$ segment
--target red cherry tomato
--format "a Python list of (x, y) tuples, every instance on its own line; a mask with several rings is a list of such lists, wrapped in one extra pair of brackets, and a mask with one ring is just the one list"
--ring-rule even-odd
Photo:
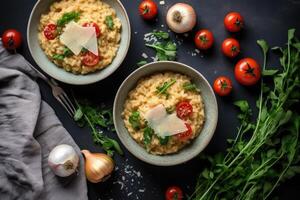
[(244, 58), (237, 63), (235, 67), (235, 77), (238, 82), (243, 85), (250, 86), (255, 84), (260, 80), (261, 74), (261, 70), (259, 65), (254, 59), (250, 58)]
[(179, 140), (181, 141), (185, 141), (191, 138), (192, 136), (192, 128), (190, 124), (186, 123), (185, 122), (186, 127), (188, 130), (184, 132), (180, 133), (176, 135)]
[(212, 46), (214, 42), (214, 38), (212, 32), (208, 30), (204, 29), (199, 31), (198, 31), (195, 37), (194, 41), (197, 48), (202, 50), (206, 50), (212, 47)]
[(56, 38), (57, 34), (57, 26), (54, 24), (48, 24), (44, 29), (44, 35), (48, 40), (52, 40)]
[(99, 38), (101, 34), (101, 31), (99, 27), (96, 23), (92, 22), (94, 23), (85, 23), (81, 26), (86, 27), (94, 27), (96, 32), (96, 37)]
[(183, 101), (179, 103), (178, 103), (176, 107), (176, 111), (177, 115), (180, 119), (184, 119), (190, 116), (193, 112), (193, 108), (191, 104), (187, 101)]
[(239, 54), (240, 50), (240, 45), (238, 41), (236, 39), (232, 38), (228, 38), (224, 40), (222, 44), (222, 52), (223, 52), (225, 56), (232, 58), (236, 57)]
[(223, 76), (218, 77), (215, 81), (213, 86), (215, 93), (216, 93), (221, 96), (226, 96), (230, 94), (232, 90), (232, 83), (230, 79), (230, 78)]
[(82, 64), (89, 67), (92, 67), (98, 64), (100, 60), (100, 56), (98, 56), (89, 51), (87, 52), (83, 55), (82, 62)]
[(149, 20), (153, 19), (157, 16), (158, 12), (158, 8), (155, 2), (151, 0), (145, 0), (141, 2), (139, 6), (139, 12), (140, 14), (144, 19)]
[(240, 13), (236, 12), (230, 12), (225, 16), (224, 21), (225, 28), (230, 32), (238, 32), (242, 30), (244, 26), (244, 20)]
[(6, 49), (10, 50), (14, 50), (20, 47), (22, 42), (22, 38), (21, 33), (14, 29), (10, 29), (8, 30), (7, 30), (3, 33), (2, 38), (3, 45)]
[(183, 193), (181, 189), (182, 188), (180, 188), (177, 186), (173, 186), (169, 187), (166, 191), (165, 196), (165, 200), (182, 200), (183, 198)]

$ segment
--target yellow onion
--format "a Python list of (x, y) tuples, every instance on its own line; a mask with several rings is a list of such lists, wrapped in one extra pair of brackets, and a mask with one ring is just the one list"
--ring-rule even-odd
[(109, 156), (105, 154), (101, 153), (91, 153), (90, 151), (86, 150), (85, 150), (80, 151), (84, 154), (85, 158), (85, 170), (86, 176), (89, 181), (93, 183), (97, 183), (102, 182), (108, 179), (113, 171), (115, 165), (113, 159)]

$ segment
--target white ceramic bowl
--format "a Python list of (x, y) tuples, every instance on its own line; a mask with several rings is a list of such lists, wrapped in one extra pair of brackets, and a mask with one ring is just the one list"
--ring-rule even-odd
[(124, 59), (128, 51), (129, 46), (131, 37), (131, 31), (129, 19), (126, 11), (122, 3), (118, 0), (101, 0), (109, 5), (116, 10), (117, 16), (121, 21), (122, 25), (122, 29), (120, 47), (118, 51), (116, 56), (111, 64), (102, 70), (90, 74), (84, 75), (76, 75), (66, 71), (63, 69), (58, 67), (53, 63), (49, 60), (41, 48), (38, 41), (38, 27), (41, 15), (48, 12), (51, 5), (56, 0), (38, 0), (33, 9), (32, 10), (28, 23), (27, 30), (27, 40), (29, 49), (32, 56), (35, 61), (43, 71), (52, 77), (58, 80), (69, 84), (78, 85), (82, 85), (94, 83), (103, 79), (110, 75), (120, 66)]
[[(165, 61), (163, 62), (156, 62), (148, 64), (136, 70), (123, 82), (118, 91), (115, 98), (113, 110), (114, 122), (118, 136), (125, 147), (135, 156), (141, 160), (154, 165), (161, 166), (170, 166), (184, 163), (198, 155), (209, 143), (215, 131), (218, 118), (218, 108), (215, 95), (210, 85), (203, 75), (194, 69), (184, 64), (176, 62)], [(161, 72), (165, 72), (167, 71), (171, 71), (189, 76), (201, 91), (201, 95), (203, 99), (205, 110), (205, 122), (200, 134), (193, 142), (185, 147), (177, 153), (168, 155), (159, 156), (150, 154), (142, 147), (132, 139), (125, 126), (121, 115), (124, 109), (124, 104), (129, 92), (136, 87), (137, 81), (143, 77), (146, 77), (154, 73)]]

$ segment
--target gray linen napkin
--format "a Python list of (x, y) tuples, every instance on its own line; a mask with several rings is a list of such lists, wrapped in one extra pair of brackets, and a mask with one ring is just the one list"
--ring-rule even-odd
[[(20, 54), (11, 55), (3, 48), (0, 40), (0, 200), (12, 200), (16, 199), (29, 200), (87, 200), (87, 189), (82, 156), (79, 149), (69, 134), (63, 127), (53, 111), (46, 103), (42, 101), (38, 85), (35, 81), (37, 75), (29, 66), (26, 60)], [(68, 144), (74, 147), (80, 156), (80, 166), (77, 174), (68, 178), (60, 178), (55, 176), (48, 166), (47, 161), (49, 153), (55, 146), (61, 144)]]

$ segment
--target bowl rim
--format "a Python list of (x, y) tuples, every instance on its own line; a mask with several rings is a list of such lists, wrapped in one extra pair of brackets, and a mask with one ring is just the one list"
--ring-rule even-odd
[[(210, 84), (207, 80), (200, 72), (189, 66), (183, 63), (175, 61), (158, 61), (154, 62), (148, 63), (141, 67), (133, 71), (122, 83), (118, 89), (114, 99), (113, 110), (113, 119), (118, 137), (127, 150), (133, 155), (140, 160), (149, 164), (157, 166), (173, 166), (188, 162), (194, 158), (198, 155), (207, 147), (215, 133), (218, 121), (218, 105), (216, 97), (214, 92)], [(164, 64), (173, 64), (188, 68), (190, 70), (197, 74), (208, 87), (211, 94), (212, 94), (213, 100), (213, 104), (215, 105), (216, 117), (212, 125), (211, 130), (211, 134), (206, 137), (207, 138), (203, 143), (203, 148), (199, 148), (197, 151), (193, 151), (188, 158), (184, 158), (176, 161), (171, 162), (173, 163), (159, 162), (152, 162), (141, 156), (132, 149), (130, 145), (129, 145), (125, 142), (123, 142), (123, 138), (121, 136), (122, 134), (117, 125), (116, 109), (118, 100), (120, 96), (121, 91), (127, 83), (128, 80), (135, 76), (136, 73), (155, 64), (159, 64), (157, 63)], [(136, 78), (135, 83), (137, 83), (139, 79), (145, 76), (150, 75), (157, 72), (153, 72), (149, 73), (146, 73), (140, 77)], [(156, 156), (162, 158), (160, 159), (164, 159), (164, 157), (162, 156), (150, 154), (153, 156)], [(172, 155), (180, 155), (176, 153)], [(132, 139), (131, 135), (130, 138)], [(176, 70), (173, 71), (176, 72)]]
[[(52, 72), (42, 65), (40, 65), (36, 58), (36, 56), (34, 56), (32, 48), (30, 44), (30, 38), (29, 38), (31, 27), (31, 23), (34, 12), (42, 0), (38, 0), (33, 7), (30, 14), (27, 24), (27, 28), (26, 32), (27, 36), (26, 37), (27, 43), (31, 56), (35, 62), (43, 72), (55, 79), (64, 83), (70, 84), (73, 85), (86, 85), (95, 83), (100, 81), (103, 80), (111, 75), (121, 66), (125, 59), (128, 53), (130, 45), (131, 37), (131, 26), (127, 11), (126, 10), (124, 6), (120, 0), (115, 0), (120, 6), (124, 13), (126, 24), (128, 28), (128, 37), (126, 43), (126, 47), (125, 51), (123, 55), (121, 55), (120, 60), (118, 65), (108, 73), (102, 76), (100, 76), (102, 70), (97, 71), (92, 73), (91, 74), (97, 73), (99, 73), (99, 78), (91, 79), (93, 80), (78, 81), (74, 81), (66, 79), (60, 77), (54, 72)], [(73, 74), (69, 72), (70, 73), (75, 76), (81, 77), (80, 76), (80, 75)], [(89, 76), (90, 74), (86, 74), (86, 75), (83, 76)], [(110, 68), (110, 65), (106, 66)], [(50, 59), (49, 62), (51, 62)]]

